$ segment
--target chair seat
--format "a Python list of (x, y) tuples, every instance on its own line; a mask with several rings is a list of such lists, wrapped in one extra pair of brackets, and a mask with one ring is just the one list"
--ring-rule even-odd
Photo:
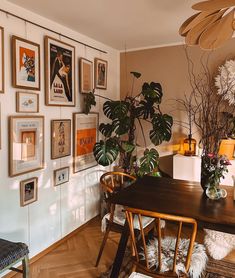
[(134, 272), (128, 277), (131, 278), (149, 278), (150, 277), (151, 278), (151, 276), (148, 276), (140, 273)]
[(17, 242), (12, 242), (2, 239), (0, 239), (0, 271), (6, 268), (20, 259), (27, 255), (29, 252), (27, 245), (23, 243)]

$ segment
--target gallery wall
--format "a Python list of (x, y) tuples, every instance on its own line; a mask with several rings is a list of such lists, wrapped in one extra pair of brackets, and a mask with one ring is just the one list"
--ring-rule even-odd
[[(105, 45), (47, 19), (9, 3), (5, 0), (1, 0), (0, 8), (20, 16), (78, 40), (108, 52), (105, 54), (69, 40), (45, 30), (1, 12), (0, 13), (0, 26), (4, 27), (5, 36), (5, 52), (4, 56), (5, 60), (4, 70), (5, 76), (5, 94), (0, 94), (1, 112), (1, 139), (0, 162), (0, 238), (16, 241), (22, 241), (29, 245), (30, 258), (62, 238), (89, 220), (99, 214), (99, 178), (104, 170), (98, 166), (73, 174), (72, 163), (72, 156), (51, 160), (51, 145), (50, 124), (52, 119), (72, 119), (72, 112), (83, 112), (83, 97), (78, 90), (78, 58), (82, 57), (94, 61), (94, 57), (103, 59), (108, 61), (108, 85), (107, 90), (95, 90), (102, 95), (108, 95), (114, 99), (119, 99), (119, 80), (120, 70), (119, 61), (120, 57), (119, 52)], [(11, 67), (12, 62), (11, 47), (11, 38), (12, 34), (40, 44), (41, 66), (41, 90), (36, 92), (39, 96), (39, 113), (35, 114), (45, 116), (45, 165), (44, 169), (12, 178), (8, 176), (9, 143), (8, 130), (8, 117), (14, 115), (25, 115), (16, 113), (16, 92), (25, 90), (12, 88)], [(45, 78), (44, 65), (44, 38), (47, 35), (75, 46), (75, 90), (77, 98), (75, 107), (61, 107), (45, 106), (45, 97), (44, 82)], [(21, 208), (20, 203), (19, 185), (21, 181), (32, 177), (38, 177), (38, 201)], [(70, 182), (55, 187), (53, 181), (53, 170), (70, 165)], [(102, 111), (102, 102), (98, 99), (94, 112)]]

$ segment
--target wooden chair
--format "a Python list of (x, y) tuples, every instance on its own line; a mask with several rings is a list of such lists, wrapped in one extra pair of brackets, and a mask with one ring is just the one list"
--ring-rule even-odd
[[(196, 220), (189, 218), (141, 210), (133, 208), (125, 207), (126, 216), (128, 221), (134, 252), (133, 261), (133, 267), (132, 271), (135, 271), (137, 267), (141, 273), (155, 277), (164, 276), (173, 277), (177, 276), (183, 265), (183, 276), (195, 269), (190, 269), (190, 262), (192, 254), (194, 251), (194, 242), (197, 247), (195, 251), (197, 259), (196, 264), (200, 254), (203, 263), (201, 269), (195, 270), (202, 273), (206, 266), (207, 256), (203, 245), (195, 243), (195, 241), (197, 230), (197, 224)], [(157, 237), (152, 239), (148, 243), (143, 230), (142, 217), (149, 217), (154, 218), (157, 224)], [(170, 222), (178, 223), (177, 237), (162, 237), (161, 229), (159, 224), (161, 220), (172, 221)], [(190, 239), (181, 239), (182, 228), (185, 224), (192, 227), (190, 237)], [(136, 234), (133, 225), (135, 217), (137, 218), (140, 226), (141, 241), (136, 239)], [(188, 254), (185, 258), (184, 254)], [(179, 262), (182, 265), (179, 267)], [(199, 278), (200, 276), (194, 276)]]
[[(122, 172), (108, 172), (103, 174), (100, 179), (100, 183), (104, 192), (104, 198), (107, 204), (108, 213), (103, 217), (102, 222), (103, 229), (104, 235), (98, 255), (97, 260), (95, 266), (97, 267), (101, 258), (108, 236), (110, 231), (121, 233), (125, 222), (125, 213), (122, 206), (115, 205), (108, 202), (108, 198), (114, 193), (120, 190), (134, 182), (136, 178), (126, 173)], [(153, 219), (146, 217), (144, 220), (144, 232), (148, 232), (154, 227), (149, 225), (153, 222)]]

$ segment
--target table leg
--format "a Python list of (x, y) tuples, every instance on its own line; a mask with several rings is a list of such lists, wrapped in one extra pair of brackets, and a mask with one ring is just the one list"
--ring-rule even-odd
[(121, 267), (125, 252), (129, 236), (129, 229), (127, 220), (126, 219), (124, 226), (119, 243), (118, 248), (115, 259), (113, 264), (112, 271), (110, 277), (111, 278), (118, 278), (120, 269)]

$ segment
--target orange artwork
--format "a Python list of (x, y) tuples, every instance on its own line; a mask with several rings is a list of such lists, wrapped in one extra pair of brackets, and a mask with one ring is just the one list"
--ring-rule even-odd
[(96, 128), (90, 128), (92, 129), (87, 129), (77, 130), (77, 142), (76, 140), (77, 151), (76, 155), (78, 156), (87, 154), (92, 153), (94, 145), (96, 142), (96, 132), (97, 132)]
[(28, 131), (22, 131), (21, 136), (22, 151), (21, 152), (21, 159), (25, 161), (33, 160), (36, 154), (36, 131), (32, 130)]

